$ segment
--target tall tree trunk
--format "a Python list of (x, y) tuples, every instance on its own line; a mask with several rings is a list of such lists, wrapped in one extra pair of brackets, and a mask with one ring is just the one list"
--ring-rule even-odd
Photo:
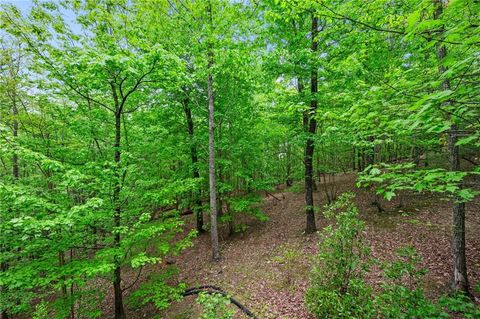
[(356, 169), (356, 164), (357, 160), (356, 149), (354, 145), (352, 148), (352, 171), (354, 172)]
[[(222, 191), (216, 191), (217, 207), (217, 218), (220, 217), (220, 218), (224, 215), (223, 202), (223, 197), (224, 195)], [(225, 181), (223, 171), (223, 165), (215, 165), (216, 177), (216, 185), (218, 184), (222, 185)], [(222, 139), (222, 125), (223, 121), (215, 122), (214, 129), (215, 127), (216, 136), (220, 142)], [(223, 149), (221, 147), (215, 154), (215, 158), (224, 159)]]
[[(120, 193), (121, 189), (120, 174), (120, 167), (121, 153), (120, 149), (121, 143), (121, 111), (117, 110), (115, 113), (115, 133), (114, 156), (116, 175), (115, 173), (116, 184), (114, 188), (113, 201), (115, 206), (114, 209), (114, 227), (117, 228), (121, 226), (121, 214)], [(120, 262), (116, 256), (115, 258), (114, 280), (113, 284), (114, 290), (115, 316), (115, 319), (126, 319), (123, 303), (123, 295), (121, 287), (121, 269)], [(114, 245), (119, 248), (121, 239), (119, 232), (115, 232), (114, 239)]]
[[(189, 99), (190, 98), (186, 97), (183, 102), (183, 107), (187, 123), (187, 127), (190, 141), (190, 151), (192, 167), (192, 174), (194, 179), (198, 180), (200, 177), (198, 166), (198, 154), (196, 144), (194, 138), (194, 124), (192, 116), (191, 108), (189, 104)], [(203, 227), (204, 223), (203, 216), (203, 212), (201, 208), (202, 204), (201, 199), (201, 192), (199, 188), (194, 195), (195, 197), (195, 206), (194, 210), (196, 218), (196, 228), (199, 233), (205, 232), (204, 231)]]
[[(316, 231), (313, 194), (314, 189), (313, 170), (314, 138), (317, 124), (315, 116), (318, 102), (316, 97), (318, 90), (318, 70), (315, 62), (312, 63), (311, 78), (311, 91), (312, 97), (309, 112), (307, 115), (307, 121), (308, 125), (307, 138), (304, 157), (305, 175), (305, 191), (306, 213), (306, 226), (305, 233), (312, 233)], [(312, 33), (311, 31), (312, 40), (311, 51), (315, 54), (318, 50), (318, 42), (317, 38), (318, 34), (318, 18), (312, 15)]]
[[(456, 196), (453, 200), (452, 220), (453, 226), (452, 248), (453, 260), (453, 280), (452, 287), (454, 291), (463, 292), (469, 294), (469, 286), (467, 274), (466, 256), (465, 249), (465, 204), (460, 202), (460, 198)], [(448, 142), (449, 164), (450, 171), (460, 171), (460, 161), (459, 148), (456, 144), (458, 140), (457, 131), (458, 128), (451, 116), (452, 124), (448, 132)], [(439, 64), (439, 71), (440, 75), (444, 74), (447, 70), (443, 63), (447, 55), (447, 49), (444, 43), (438, 42), (436, 51)], [(443, 4), (442, 0), (433, 0), (435, 6), (434, 19), (440, 19), (443, 12)], [(441, 84), (441, 90), (450, 90), (450, 83), (448, 79), (444, 79)], [(443, 26), (440, 32), (443, 36), (444, 31)]]
[[(67, 287), (65, 283), (66, 281), (66, 276), (62, 276), (61, 278), (63, 281), (61, 288), (63, 298), (67, 299)], [(65, 265), (65, 254), (63, 251), (59, 251), (58, 253), (59, 263), (60, 268), (63, 268)]]
[(362, 147), (361, 154), (361, 171), (365, 170), (366, 166), (367, 159), (366, 158), (366, 148), (364, 147)]
[(366, 160), (366, 166), (369, 166), (374, 164), (375, 158), (375, 145), (373, 144), (375, 139), (374, 136), (368, 136), (367, 139), (370, 145), (369, 146), (367, 149)]
[(356, 157), (358, 170), (360, 173), (363, 169), (362, 168), (362, 147), (358, 147), (360, 148), (357, 148), (357, 153)]
[(115, 266), (117, 267), (114, 270), (114, 299), (115, 315), (115, 319), (125, 319), (126, 317), (123, 304), (123, 293), (121, 287), (121, 270), (119, 266)]
[[(113, 200), (114, 210), (113, 223), (115, 228), (118, 229), (121, 225), (121, 205), (120, 201), (121, 183), (120, 169), (121, 161), (121, 136), (122, 106), (119, 101), (116, 89), (112, 83), (111, 85), (112, 93), (115, 106), (115, 130), (114, 153), (115, 172), (114, 176), (115, 180), (115, 184), (113, 192)], [(121, 267), (119, 258), (116, 255), (114, 259), (115, 267), (113, 277), (114, 299), (115, 315), (115, 319), (125, 319), (126, 317), (123, 304), (123, 294), (121, 286)], [(114, 247), (120, 247), (121, 239), (120, 233), (117, 230), (114, 235)]]
[[(217, 203), (215, 183), (215, 125), (214, 112), (215, 108), (214, 106), (213, 69), (214, 63), (213, 46), (211, 42), (209, 42), (207, 55), (208, 63), (208, 105), (209, 127), (209, 175), (210, 197), (210, 203), (211, 235), (212, 255), (213, 261), (218, 262), (220, 259), (220, 254), (218, 234), (217, 215)], [(209, 1), (207, 8), (207, 12), (211, 30), (213, 27), (213, 19), (211, 2)]]
[(287, 142), (286, 151), (286, 175), (285, 182), (287, 187), (288, 187), (292, 186), (293, 182), (291, 175), (292, 173), (291, 147), (290, 143)]
[[(72, 298), (70, 306), (70, 319), (75, 319), (75, 299), (73, 299), (74, 291), (74, 284), (73, 281), (70, 285), (70, 295)], [(73, 249), (70, 249), (70, 262), (74, 261), (73, 260), (74, 252), (73, 254)]]
[[(453, 277), (453, 291), (460, 291), (469, 294), (469, 286), (467, 274), (465, 243), (465, 203), (459, 201), (462, 199), (456, 196), (453, 201), (453, 209), (452, 213), (453, 225), (453, 229), (452, 248), (454, 268)], [(456, 144), (458, 140), (457, 133), (457, 127), (455, 124), (451, 126), (448, 139), (448, 146), (450, 170), (453, 171), (460, 171), (459, 148)]]
[[(18, 136), (18, 111), (16, 103), (16, 92), (14, 92), (13, 95), (12, 107), (13, 127), (13, 131), (12, 131), (15, 142), (16, 144), (16, 139)], [(14, 151), (12, 157), (12, 174), (15, 181), (19, 178), (19, 171), (18, 156), (16, 152), (17, 151)]]

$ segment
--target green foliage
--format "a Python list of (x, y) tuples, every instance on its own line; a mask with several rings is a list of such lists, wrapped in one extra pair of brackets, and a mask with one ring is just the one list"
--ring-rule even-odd
[(418, 265), (421, 260), (420, 256), (416, 252), (414, 247), (402, 247), (397, 252), (397, 260), (387, 263), (383, 265), (383, 276), (384, 280), (381, 286), (382, 290), (375, 297), (375, 307), (379, 317), (384, 318), (448, 318), (447, 314), (441, 310), (439, 306), (426, 298), (422, 285), (422, 279), (425, 273), (425, 269), (420, 269)]
[(275, 256), (272, 260), (280, 265), (283, 271), (283, 276), (285, 281), (285, 285), (290, 288), (294, 288), (295, 280), (299, 272), (298, 266), (301, 261), (302, 254), (301, 250), (297, 247), (290, 247), (286, 245), (280, 248), (280, 255)]
[(363, 244), (361, 233), (364, 227), (363, 222), (358, 219), (358, 212), (351, 200), (353, 198), (351, 194), (346, 193), (341, 195), (337, 201), (326, 210), (325, 215), (331, 218), (335, 217), (335, 224), (324, 229), (319, 247), (319, 252), (314, 259), (314, 264), (311, 271), (310, 285), (305, 296), (307, 308), (317, 318), (432, 318), (450, 318), (450, 314), (460, 314), (467, 318), (476, 318), (479, 309), (469, 299), (462, 295), (450, 297), (443, 297), (438, 303), (430, 300), (425, 296), (422, 279), (426, 272), (418, 266), (422, 259), (411, 246), (401, 248), (397, 252), (397, 258), (392, 261), (382, 263), (383, 279), (381, 286), (377, 289), (367, 283), (365, 279), (370, 263), (379, 261), (371, 260), (368, 253), (369, 248)]
[(395, 196), (397, 192), (404, 190), (408, 190), (416, 192), (429, 192), (442, 194), (446, 197), (452, 197), (459, 201), (465, 202), (470, 201), (480, 192), (471, 188), (462, 187), (462, 183), (466, 176), (471, 175), (479, 175), (475, 172), (449, 171), (442, 169), (424, 169), (418, 170), (413, 163), (403, 163), (401, 164), (380, 164), (366, 168), (366, 170), (359, 175), (356, 186), (363, 187), (375, 186), (377, 194), (382, 195), (385, 199), (390, 200)]
[(48, 308), (46, 303), (42, 302), (38, 304), (37, 304), (33, 313), (32, 319), (45, 319), (49, 318)]
[(202, 319), (232, 319), (234, 316), (236, 311), (230, 307), (231, 303), (229, 298), (220, 294), (213, 293), (213, 294), (204, 293), (200, 293), (197, 299), (197, 303), (202, 306), (202, 312), (199, 318)]
[(177, 301), (183, 298), (183, 293), (186, 287), (185, 284), (173, 285), (167, 283), (168, 279), (171, 279), (172, 276), (178, 272), (174, 269), (170, 269), (162, 273), (150, 275), (147, 281), (141, 283), (140, 287), (129, 296), (129, 304), (135, 308), (140, 308), (140, 307), (150, 303), (154, 305), (159, 310), (163, 310), (169, 307), (173, 301)]
[(363, 280), (369, 266), (368, 258), (370, 249), (363, 243), (362, 232), (365, 226), (363, 222), (358, 219), (358, 210), (352, 202), (354, 195), (350, 193), (344, 193), (332, 204), (326, 210), (324, 214), (326, 218), (335, 219), (335, 224), (324, 228), (318, 254), (314, 257), (314, 264), (310, 276), (310, 284), (305, 297), (308, 310), (318, 318), (368, 318), (372, 312), (371, 288), (367, 286)]
[(234, 227), (234, 232), (239, 233), (243, 233), (247, 231), (249, 227), (248, 225), (244, 224), (236, 224)]
[(228, 202), (229, 212), (232, 217), (238, 214), (245, 214), (254, 217), (263, 222), (268, 221), (268, 216), (263, 213), (259, 207), (260, 202), (261, 204), (262, 198), (255, 194), (248, 195), (250, 196), (234, 197), (230, 198)]
[[(189, 246), (194, 234), (187, 231), (179, 212), (207, 210), (208, 176), (208, 126), (205, 112), (208, 72), (213, 76), (215, 100), (217, 182), (219, 202), (228, 207), (223, 219), (239, 231), (248, 227), (233, 223), (242, 213), (266, 222), (267, 217), (259, 208), (261, 191), (280, 184), (293, 184), (292, 191), (302, 191), (303, 147), (308, 137), (315, 141), (315, 176), (363, 169), (357, 184), (374, 188), (389, 201), (401, 191), (430, 192), (464, 203), (478, 195), (478, 190), (465, 185), (480, 172), (475, 158), (479, 151), (479, 24), (480, 2), (473, 0), (444, 2), (443, 13), (435, 18), (431, 0), (380, 1), (283, 1), (77, 0), (73, 1), (34, 1), (26, 8), (2, 2), (0, 12), (0, 289), (0, 309), (12, 316), (67, 316), (73, 304), (76, 317), (98, 317), (107, 288), (102, 287), (95, 297), (90, 286), (99, 281), (112, 282), (116, 270), (127, 272), (150, 268)], [(363, 225), (345, 195), (326, 214), (338, 224), (328, 228), (316, 267), (318, 286), (311, 291), (346, 317), (371, 291), (361, 280), (368, 265), (366, 248), (361, 240)], [(134, 300), (151, 302), (163, 309), (178, 296), (163, 277), (142, 286)], [(462, 172), (445, 169), (448, 136), (452, 128), (457, 128), (455, 144), (470, 164), (462, 162)], [(318, 132), (313, 136), (306, 135), (303, 120), (313, 97), (318, 101)], [(390, 297), (402, 296), (403, 309), (422, 297), (419, 291), (399, 285)], [(311, 14), (320, 17), (318, 54), (311, 53)], [(318, 94), (308, 93), (313, 65), (318, 72)], [(427, 156), (441, 159), (426, 168)], [(443, 45), (446, 57), (440, 59), (436, 51)], [(213, 6), (211, 23), (206, 14), (208, 5)], [(316, 313), (328, 312), (327, 306), (318, 306)], [(209, 67), (209, 51), (214, 55), (214, 65)]]
[(439, 302), (442, 307), (447, 311), (452, 314), (457, 315), (461, 315), (465, 318), (472, 319), (480, 317), (480, 306), (472, 302), (472, 300), (463, 294), (459, 293), (450, 296), (445, 296), (441, 298)]

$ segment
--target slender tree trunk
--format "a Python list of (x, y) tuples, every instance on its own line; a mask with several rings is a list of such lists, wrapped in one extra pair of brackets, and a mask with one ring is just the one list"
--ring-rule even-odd
[(292, 170), (291, 155), (291, 147), (290, 143), (287, 143), (286, 150), (286, 175), (285, 182), (287, 187), (288, 187), (292, 186), (293, 182), (291, 175)]
[[(69, 293), (67, 289), (67, 284), (65, 283), (67, 278), (66, 276), (62, 276), (62, 278), (63, 282), (61, 287), (62, 295), (65, 300), (69, 297)], [(59, 265), (62, 269), (66, 264), (65, 256), (65, 252), (63, 251), (59, 251), (58, 253), (59, 261)], [(73, 301), (71, 300), (67, 302), (71, 302), (70, 311), (70, 317), (73, 318)], [(70, 296), (74, 295), (73, 294), (73, 286), (71, 286), (70, 292)], [(70, 262), (72, 261), (71, 254), (70, 256)]]
[(362, 149), (360, 146), (358, 149), (357, 147), (357, 152), (356, 157), (358, 170), (360, 173), (363, 169), (362, 168)]
[[(187, 123), (187, 127), (190, 140), (190, 151), (192, 166), (192, 174), (194, 179), (198, 180), (200, 177), (198, 166), (198, 154), (196, 144), (194, 138), (194, 124), (191, 109), (189, 103), (189, 99), (190, 98), (186, 97), (183, 102), (183, 107)], [(201, 208), (202, 204), (201, 199), (201, 193), (199, 189), (195, 195), (195, 206), (194, 211), (196, 218), (196, 228), (199, 233), (205, 232), (204, 231), (203, 227), (204, 223), (203, 216), (203, 212)]]
[[(224, 196), (223, 192), (219, 191), (216, 192), (217, 208), (217, 218), (223, 216), (224, 214), (223, 203), (223, 196)], [(216, 179), (216, 184), (220, 184), (224, 183), (225, 179), (224, 178), (223, 169), (222, 165), (215, 165)], [(222, 138), (222, 122), (220, 121), (219, 123), (215, 123), (214, 127), (217, 135), (216, 136), (221, 142)], [(215, 158), (224, 159), (223, 150), (221, 149), (215, 153)], [(250, 185), (247, 185), (247, 190), (249, 186)]]
[(354, 146), (352, 149), (352, 167), (353, 173), (356, 169), (356, 164), (357, 160), (356, 149)]
[[(70, 295), (72, 298), (70, 308), (70, 319), (74, 319), (75, 317), (75, 299), (73, 299), (74, 291), (74, 283), (71, 283), (70, 286)], [(74, 256), (73, 249), (70, 249), (70, 262), (72, 262)]]
[(123, 304), (123, 295), (121, 287), (121, 270), (119, 266), (115, 266), (117, 267), (114, 270), (114, 297), (115, 301), (114, 305), (115, 309), (115, 319), (125, 319), (126, 317)]
[[(59, 261), (59, 265), (61, 268), (65, 266), (65, 254), (63, 251), (59, 251), (58, 253)], [(62, 276), (62, 280), (65, 282), (63, 283), (61, 288), (62, 294), (65, 299), (67, 298), (67, 287), (65, 283), (66, 279), (66, 277), (64, 276)]]
[[(15, 141), (18, 136), (18, 111), (16, 103), (16, 94), (14, 91), (13, 96), (12, 107), (13, 125), (13, 129), (12, 133)], [(17, 151), (14, 151), (12, 157), (12, 173), (14, 180), (18, 180), (19, 176), (19, 171), (18, 156), (16, 152)]]
[[(366, 155), (366, 166), (369, 166), (374, 164), (375, 160), (375, 145), (369, 145), (369, 147), (367, 150), (368, 153)], [(368, 136), (368, 138), (367, 139), (370, 144), (373, 144), (374, 140), (374, 136)]]
[[(114, 159), (116, 167), (115, 168), (116, 172), (115, 177), (116, 178), (113, 197), (114, 206), (114, 227), (117, 228), (121, 226), (121, 217), (120, 194), (121, 187), (120, 183), (120, 167), (121, 153), (120, 149), (121, 143), (121, 111), (117, 110), (115, 114), (115, 129), (116, 131), (114, 149)], [(123, 296), (121, 286), (121, 267), (117, 256), (115, 259), (114, 280), (113, 284), (114, 290), (115, 315), (115, 319), (126, 319), (123, 303)], [(114, 245), (119, 248), (121, 239), (120, 235), (117, 231), (114, 236)]]
[(367, 163), (366, 156), (366, 148), (364, 147), (362, 148), (361, 159), (361, 169), (362, 171), (365, 170), (366, 166), (366, 161)]
[[(469, 293), (469, 286), (467, 274), (466, 254), (465, 247), (466, 246), (465, 239), (465, 203), (459, 201), (462, 199), (457, 196), (454, 198), (453, 205), (453, 227), (452, 250), (454, 262), (453, 285), (453, 290)], [(448, 140), (449, 162), (451, 171), (460, 171), (459, 148), (456, 144), (458, 140), (457, 133), (457, 126), (453, 124), (450, 129)]]
[[(210, 197), (210, 205), (211, 233), (212, 255), (213, 261), (218, 262), (220, 259), (220, 252), (218, 235), (217, 214), (217, 198), (215, 183), (215, 125), (214, 112), (215, 108), (214, 104), (213, 71), (214, 62), (213, 47), (211, 41), (208, 45), (207, 60), (208, 58), (208, 105), (209, 127), (209, 175)], [(211, 2), (209, 1), (207, 8), (207, 12), (211, 28), (213, 28), (213, 19)]]
[[(452, 212), (453, 226), (452, 249), (453, 259), (453, 280), (452, 287), (454, 291), (463, 292), (469, 294), (469, 286), (467, 274), (466, 256), (465, 249), (465, 204), (460, 202), (460, 198), (456, 196), (453, 200), (453, 208)], [(457, 131), (457, 124), (452, 124), (448, 133), (448, 147), (450, 171), (460, 171), (460, 161), (459, 148), (456, 144), (458, 140)], [(439, 72), (441, 75), (447, 71), (447, 68), (442, 64), (447, 55), (447, 49), (444, 43), (439, 42), (437, 45), (437, 56), (439, 64)], [(434, 19), (440, 19), (443, 12), (443, 2), (440, 0), (433, 0), (435, 6)], [(441, 84), (441, 90), (450, 90), (450, 83), (448, 79), (444, 79)], [(443, 27), (440, 33), (444, 33)]]
[[(114, 228), (118, 229), (121, 225), (121, 205), (120, 201), (121, 183), (120, 169), (121, 161), (121, 134), (122, 108), (123, 103), (120, 105), (116, 89), (113, 84), (111, 86), (113, 98), (115, 105), (115, 131), (114, 152), (115, 174), (115, 184), (113, 192), (113, 197), (114, 211), (113, 222)], [(114, 299), (115, 315), (115, 319), (126, 319), (123, 302), (123, 293), (121, 287), (121, 267), (119, 258), (116, 255), (114, 260), (115, 266), (113, 277)], [(114, 247), (120, 247), (121, 237), (119, 232), (115, 232), (114, 237)]]
[[(305, 191), (306, 213), (306, 226), (305, 233), (312, 233), (316, 231), (313, 194), (314, 189), (313, 170), (314, 139), (317, 123), (315, 117), (318, 103), (316, 97), (318, 90), (318, 70), (315, 62), (313, 61), (311, 75), (311, 92), (312, 96), (309, 113), (307, 116), (308, 129), (307, 134), (308, 134), (306, 144), (304, 157), (305, 175)], [(313, 53), (318, 52), (318, 43), (317, 39), (318, 33), (318, 18), (312, 15), (312, 44), (311, 49)]]

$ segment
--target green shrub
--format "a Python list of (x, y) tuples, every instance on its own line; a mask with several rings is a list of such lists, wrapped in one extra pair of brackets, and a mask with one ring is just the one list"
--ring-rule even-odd
[(199, 318), (202, 319), (232, 319), (236, 311), (230, 308), (231, 303), (229, 298), (220, 294), (213, 293), (215, 294), (200, 293), (197, 299), (197, 303), (202, 306), (202, 312)]
[(151, 274), (147, 279), (147, 280), (140, 284), (139, 288), (130, 294), (127, 300), (129, 305), (133, 308), (137, 309), (151, 302), (158, 310), (163, 310), (168, 308), (172, 302), (180, 300), (184, 297), (182, 294), (186, 287), (184, 283), (181, 283), (177, 285), (170, 285), (168, 282), (173, 276), (177, 274), (178, 269), (174, 267), (171, 267), (160, 273)]
[(280, 247), (280, 254), (274, 257), (272, 260), (279, 265), (282, 269), (282, 276), (284, 280), (284, 284), (289, 288), (295, 288), (294, 283), (295, 279), (299, 272), (298, 269), (298, 265), (302, 255), (302, 251), (296, 247), (290, 247), (286, 245)]
[(365, 284), (364, 277), (369, 267), (369, 249), (364, 243), (361, 234), (365, 226), (363, 222), (358, 219), (358, 210), (352, 202), (353, 194), (344, 193), (332, 205), (328, 206), (324, 214), (329, 219), (335, 219), (335, 224), (325, 228), (322, 233), (322, 240), (319, 246), (319, 253), (315, 256), (314, 263), (310, 276), (310, 285), (306, 294), (306, 303), (308, 310), (318, 318), (364, 318), (371, 317), (373, 309), (372, 300), (372, 289)]
[(480, 306), (474, 304), (468, 297), (463, 294), (458, 293), (452, 296), (446, 296), (440, 299), (439, 303), (444, 309), (450, 313), (461, 315), (465, 318), (472, 319), (480, 318)]
[(427, 271), (419, 267), (420, 257), (412, 246), (400, 248), (397, 252), (397, 260), (383, 265), (383, 280), (381, 292), (377, 293), (374, 300), (376, 311), (378, 317), (387, 319), (426, 318), (448, 318), (448, 314), (441, 310), (439, 305), (427, 299), (424, 293), (421, 280)]
[(310, 288), (307, 293), (306, 297), (308, 310), (317, 318), (374, 318), (374, 311), (373, 304), (370, 298), (372, 291), (365, 283), (363, 280), (352, 280), (350, 282), (350, 288), (346, 293), (342, 293), (326, 289), (322, 289), (318, 287), (314, 289)]
[(32, 319), (45, 319), (49, 318), (48, 306), (46, 302), (41, 302), (35, 306), (35, 309), (32, 315)]
[(438, 304), (426, 298), (422, 284), (422, 279), (426, 271), (418, 266), (421, 259), (413, 247), (403, 247), (397, 251), (397, 257), (394, 261), (383, 264), (383, 282), (379, 290), (373, 293), (373, 288), (365, 282), (365, 276), (373, 262), (370, 257), (369, 248), (362, 239), (362, 233), (365, 227), (364, 223), (358, 218), (358, 210), (352, 202), (353, 194), (342, 194), (335, 203), (327, 207), (325, 214), (327, 218), (336, 220), (334, 224), (325, 228), (322, 232), (322, 238), (319, 248), (319, 252), (315, 257), (310, 276), (310, 284), (305, 297), (306, 305), (309, 311), (317, 318), (400, 319), (420, 318), (431, 319), (449, 318), (451, 314), (460, 315), (464, 318), (480, 318), (480, 309), (473, 304), (467, 297), (460, 295), (442, 298)]

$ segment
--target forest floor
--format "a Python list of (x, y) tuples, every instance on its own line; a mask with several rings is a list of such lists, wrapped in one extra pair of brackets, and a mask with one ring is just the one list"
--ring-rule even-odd
[[(272, 318), (293, 319), (312, 318), (307, 312), (304, 305), (304, 293), (307, 288), (311, 258), (318, 250), (319, 235), (303, 235), (305, 221), (303, 192), (292, 189), (280, 190), (264, 199), (262, 209), (270, 219), (265, 223), (247, 217), (240, 221), (249, 226), (244, 232), (221, 238), (222, 259), (220, 263), (211, 263), (210, 238), (208, 232), (194, 239), (193, 247), (187, 249), (171, 261), (179, 268), (179, 282), (185, 282), (188, 287), (209, 284), (219, 286), (255, 312), (261, 318)], [(421, 266), (428, 270), (424, 283), (428, 295), (433, 298), (448, 292), (452, 269), (450, 244), (451, 205), (433, 195), (404, 194), (402, 207), (398, 207), (399, 201), (381, 202), (386, 210), (380, 214), (372, 204), (373, 194), (367, 190), (360, 190), (354, 187), (355, 175), (340, 175), (336, 181), (338, 194), (347, 191), (355, 192), (362, 219), (366, 222), (365, 238), (372, 249), (373, 257), (381, 261), (394, 260), (397, 248), (412, 244), (423, 259)], [(479, 198), (468, 204), (466, 220), (467, 257), (471, 287), (480, 282), (480, 202)], [(197, 318), (198, 308), (195, 304), (193, 296), (175, 303), (168, 311), (160, 315), (161, 318), (175, 319)], [(153, 318), (152, 309), (148, 308), (130, 312), (130, 318)], [(374, 266), (371, 271), (368, 280), (376, 286), (382, 281), (379, 266)], [(319, 189), (315, 194), (315, 204), (322, 208), (326, 203), (326, 196), (319, 184)], [(316, 220), (319, 231), (329, 223), (321, 214), (317, 214)], [(188, 216), (187, 225), (193, 226), (193, 216)], [(225, 228), (221, 233), (228, 233)]]

